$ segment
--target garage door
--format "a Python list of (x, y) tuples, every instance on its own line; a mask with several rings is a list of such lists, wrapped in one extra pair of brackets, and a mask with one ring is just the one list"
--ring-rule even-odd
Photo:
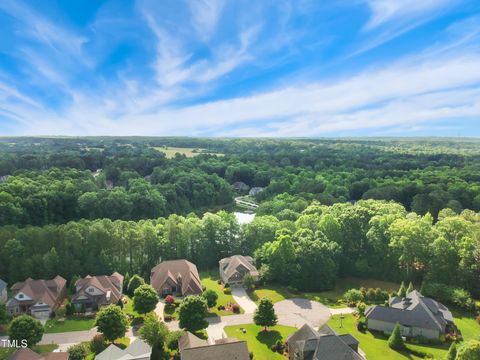
[(45, 311), (36, 311), (32, 312), (32, 315), (37, 318), (40, 319), (48, 319), (50, 314), (51, 313), (47, 310)]

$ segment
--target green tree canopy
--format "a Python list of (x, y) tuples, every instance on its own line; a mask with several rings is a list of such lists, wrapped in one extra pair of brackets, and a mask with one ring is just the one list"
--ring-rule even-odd
[(97, 326), (99, 332), (103, 334), (104, 338), (112, 342), (119, 338), (124, 337), (127, 330), (128, 324), (128, 320), (125, 314), (120, 307), (114, 305), (110, 305), (103, 308), (98, 312), (96, 317), (95, 326)]
[(27, 346), (31, 348), (41, 341), (44, 331), (42, 324), (37, 320), (27, 315), (22, 315), (12, 320), (8, 329), (8, 333), (10, 340), (16, 340), (20, 344), (22, 340), (27, 340)]
[(155, 289), (151, 285), (145, 284), (140, 286), (134, 291), (133, 306), (138, 313), (143, 314), (149, 313), (155, 309), (159, 299), (158, 295)]
[(256, 325), (263, 326), (265, 331), (267, 331), (267, 328), (273, 326), (277, 324), (277, 316), (276, 316), (272, 301), (268, 298), (262, 298), (254, 314), (254, 322)]
[(194, 295), (192, 296), (187, 296), (182, 302), (179, 308), (179, 324), (180, 328), (193, 332), (206, 328), (208, 325), (208, 323), (205, 318), (206, 318), (208, 311), (207, 301), (201, 296)]

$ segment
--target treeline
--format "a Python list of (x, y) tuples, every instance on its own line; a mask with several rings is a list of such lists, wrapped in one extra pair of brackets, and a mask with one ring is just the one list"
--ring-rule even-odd
[(458, 215), (449, 209), (442, 210), (436, 223), (430, 215), (421, 216), (414, 213), (408, 213), (402, 205), (397, 203), (371, 200), (325, 206), (315, 202), (307, 203), (285, 194), (273, 200), (276, 209), (284, 214), (280, 219), (273, 213), (257, 217), (248, 225), (238, 225), (233, 214), (221, 211), (216, 214), (207, 213), (201, 218), (193, 214), (186, 216), (172, 215), (166, 218), (137, 221), (85, 220), (59, 225), (18, 228), (14, 226), (0, 227), (0, 277), (12, 283), (27, 277), (46, 278), (59, 274), (68, 279), (75, 275), (102, 274), (118, 271), (131, 274), (138, 273), (148, 277), (151, 268), (162, 260), (184, 258), (191, 260), (202, 269), (216, 269), (221, 258), (234, 254), (254, 255), (265, 280), (313, 291), (332, 289), (338, 276), (361, 276), (396, 281), (432, 282), (464, 288), (480, 297), (478, 282), (480, 275), (480, 214), (467, 210)]
[[(478, 140), (352, 140), (212, 139), (172, 138), (107, 138), (0, 138), (0, 176), (11, 175), (0, 180), (0, 224), (37, 225), (66, 222), (71, 220), (101, 218), (135, 220), (177, 213), (185, 215), (192, 211), (199, 212), (231, 204), (234, 195), (229, 185), (237, 181), (266, 188), (256, 196), (260, 202), (268, 201), (283, 193), (295, 195), (308, 201), (316, 200), (325, 205), (367, 199), (392, 200), (403, 204), (406, 209), (422, 215), (429, 213), (436, 219), (440, 210), (447, 207), (458, 213), (467, 208), (480, 212), (480, 149)], [(164, 145), (200, 149), (225, 154), (221, 156), (202, 154), (190, 159), (180, 155), (168, 160), (157, 148)], [(24, 185), (29, 191), (21, 191)]]

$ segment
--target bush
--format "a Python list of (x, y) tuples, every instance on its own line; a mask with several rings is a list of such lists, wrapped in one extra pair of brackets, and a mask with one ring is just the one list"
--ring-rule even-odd
[(107, 344), (103, 335), (99, 334), (98, 334), (94, 336), (90, 342), (89, 347), (90, 345), (90, 349), (93, 353), (98, 354), (106, 349), (108, 345)]
[(360, 290), (356, 289), (349, 289), (343, 296), (344, 300), (348, 306), (355, 306), (358, 302), (362, 302), (364, 300), (364, 296), (362, 292)]
[(469, 292), (463, 289), (450, 287), (443, 284), (437, 283), (424, 283), (422, 287), (422, 294), (425, 296), (430, 297), (440, 302), (449, 303), (466, 310), (472, 310), (475, 306), (474, 300), (472, 298)]
[(221, 305), (220, 305), (216, 308), (221, 311), (225, 310), (225, 306)]
[(367, 307), (365, 303), (361, 302), (360, 302), (356, 305), (358, 313), (360, 317), (363, 317), (365, 314), (366, 307)]
[(169, 350), (175, 351), (178, 350), (178, 341), (184, 333), (183, 331), (172, 331), (174, 332), (169, 332), (166, 338), (165, 344)]
[(230, 286), (227, 282), (225, 285), (224, 283), (224, 288), (230, 288)]
[(167, 295), (165, 298), (165, 304), (169, 305), (173, 305), (175, 301), (174, 297), (171, 295)]
[(240, 307), (239, 305), (235, 303), (235, 304), (232, 305), (232, 309), (234, 313), (240, 313)]
[(271, 350), (278, 353), (283, 354), (283, 353), (285, 349), (285, 345), (281, 340), (277, 340), (277, 342), (271, 346)]
[(174, 306), (177, 307), (179, 307), (181, 305), (182, 301), (180, 300), (175, 300), (174, 302)]
[(165, 315), (164, 317), (164, 321), (167, 322), (169, 322), (173, 320), (173, 317), (170, 315)]
[(69, 347), (67, 351), (69, 356), (68, 357), (69, 360), (84, 360), (87, 355), (88, 355), (88, 351), (87, 347), (83, 344), (77, 344), (70, 347)]
[(69, 302), (66, 304), (65, 311), (66, 316), (70, 316), (74, 314), (75, 310), (75, 309), (74, 305)]
[(452, 292), (451, 299), (452, 303), (458, 306), (459, 307), (470, 310), (474, 308), (475, 304), (473, 299), (468, 291), (459, 288), (455, 288)]
[(229, 288), (224, 288), (223, 292), (225, 293), (223, 294), (230, 295), (231, 293), (231, 289)]
[(218, 295), (215, 291), (211, 289), (208, 289), (204, 291), (202, 295), (205, 299), (207, 302), (208, 309), (209, 308), (211, 308), (215, 306), (217, 302), (218, 296)]

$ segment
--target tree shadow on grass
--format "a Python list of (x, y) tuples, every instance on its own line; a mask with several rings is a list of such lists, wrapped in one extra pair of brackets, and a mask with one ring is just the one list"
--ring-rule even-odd
[(269, 348), (277, 342), (277, 341), (282, 340), (282, 336), (279, 331), (275, 330), (268, 331), (266, 332), (262, 330), (257, 334), (256, 338), (259, 342), (268, 346)]

